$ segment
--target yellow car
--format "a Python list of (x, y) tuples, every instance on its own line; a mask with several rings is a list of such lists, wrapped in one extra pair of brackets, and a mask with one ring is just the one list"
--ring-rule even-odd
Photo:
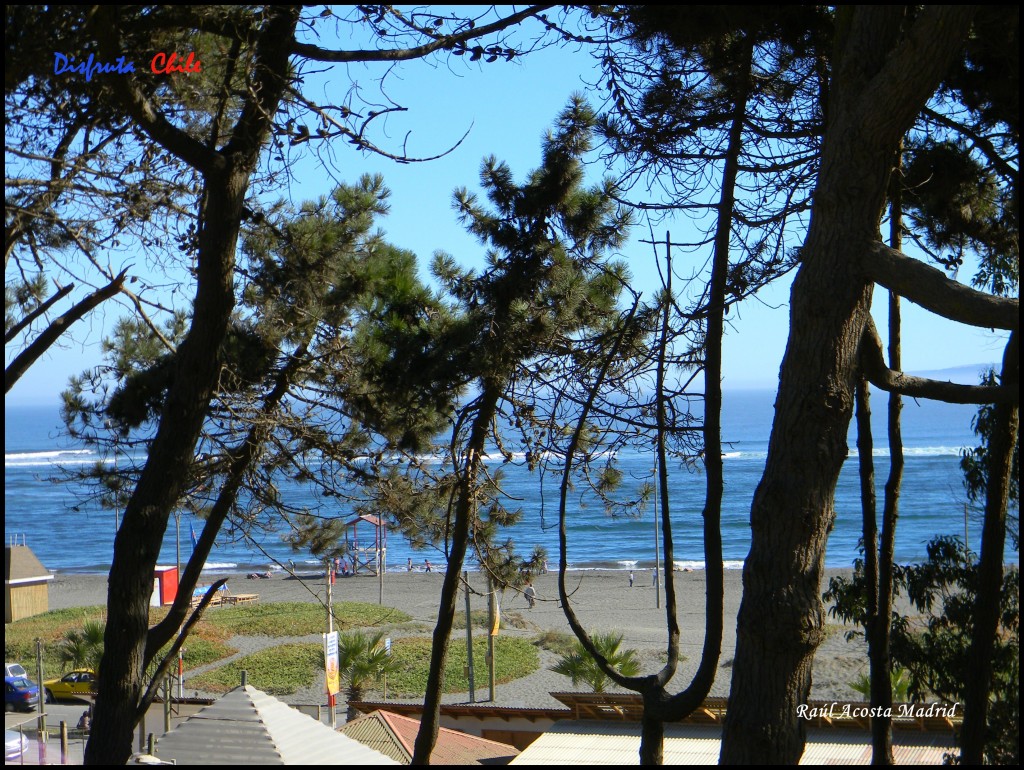
[(96, 679), (95, 672), (90, 669), (79, 669), (71, 672), (59, 679), (46, 680), (44, 684), (46, 701), (50, 703), (65, 699), (77, 699), (81, 696), (87, 696), (94, 691)]

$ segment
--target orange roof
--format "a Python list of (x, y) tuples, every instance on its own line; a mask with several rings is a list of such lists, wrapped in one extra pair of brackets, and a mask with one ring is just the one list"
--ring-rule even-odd
[[(420, 724), (418, 720), (388, 711), (379, 710), (358, 718), (340, 728), (339, 731), (368, 744), (388, 739), (399, 752), (406, 764), (410, 762)], [(431, 764), (457, 765), (483, 764), (482, 760), (497, 760), (502, 759), (506, 762), (520, 752), (515, 747), (464, 733), (459, 731), (440, 727), (437, 742), (431, 756)], [(374, 747), (386, 754), (397, 758), (396, 754), (379, 746)]]

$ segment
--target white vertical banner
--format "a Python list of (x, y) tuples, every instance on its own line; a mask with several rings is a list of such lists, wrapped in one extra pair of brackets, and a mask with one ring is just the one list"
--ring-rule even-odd
[(339, 660), (339, 639), (338, 632), (334, 631), (323, 635), (324, 641), (325, 669), (325, 693), (332, 695), (336, 695), (340, 689)]

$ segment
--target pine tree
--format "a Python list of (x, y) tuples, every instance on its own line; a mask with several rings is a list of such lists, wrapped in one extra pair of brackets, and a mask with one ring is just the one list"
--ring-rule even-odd
[[(630, 217), (617, 211), (611, 182), (588, 188), (584, 186), (581, 158), (591, 147), (595, 117), (580, 97), (573, 98), (544, 142), (542, 165), (517, 185), (508, 166), (492, 157), (484, 161), (480, 178), (490, 204), (489, 208), (464, 189), (455, 192), (455, 206), (461, 220), (486, 248), (487, 266), (479, 273), (459, 269), (452, 257), (435, 257), (434, 269), (456, 311), (418, 370), (457, 372), (466, 391), (465, 401), (454, 418), (449, 448), (453, 462), (434, 515), (446, 528), (447, 567), (433, 642), (423, 717), (412, 762), (425, 763), (436, 740), (443, 677), (461, 572), (468, 547), (474, 546), (484, 568), (494, 567), (493, 550), (486, 546), (495, 530), (481, 531), (481, 509), (496, 523), (512, 520), (500, 501), (497, 484), (483, 465), (492, 446), (504, 454), (507, 437), (494, 427), (502, 417), (529, 435), (537, 402), (520, 398), (533, 387), (535, 393), (569, 380), (575, 355), (615, 326), (620, 316), (615, 304), (625, 281), (624, 267), (609, 258), (609, 253), (624, 242)], [(532, 564), (522, 565), (505, 548), (505, 565), (514, 564), (522, 575), (539, 568), (542, 554), (535, 554)]]

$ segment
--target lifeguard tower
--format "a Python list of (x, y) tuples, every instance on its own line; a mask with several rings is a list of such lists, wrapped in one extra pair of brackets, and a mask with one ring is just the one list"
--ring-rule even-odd
[(386, 541), (387, 531), (382, 518), (366, 514), (357, 517), (345, 523), (345, 540), (347, 553), (352, 560), (352, 573), (358, 575), (361, 567), (376, 575), (386, 573)]

